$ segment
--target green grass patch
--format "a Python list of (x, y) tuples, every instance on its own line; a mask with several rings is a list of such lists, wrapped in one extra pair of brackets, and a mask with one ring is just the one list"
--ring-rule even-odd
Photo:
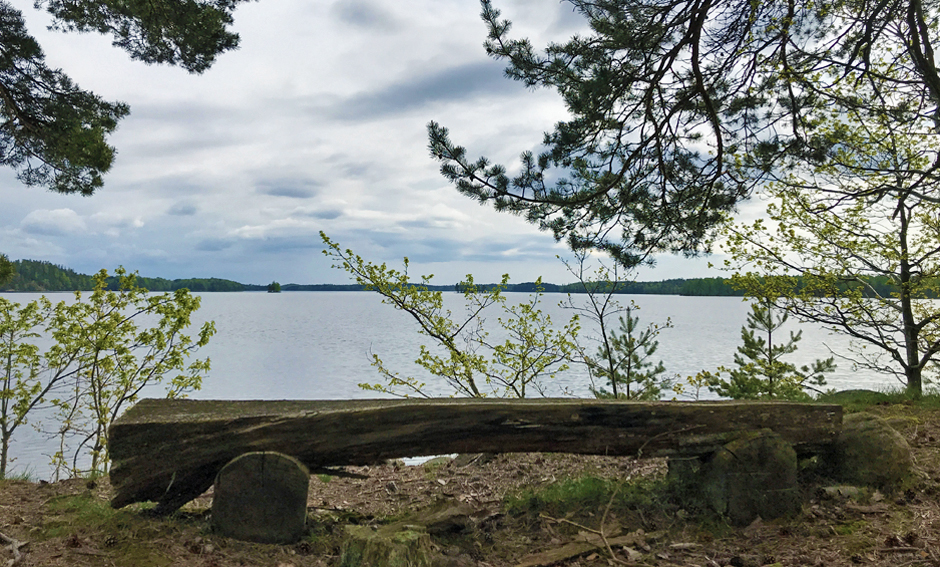
[[(70, 495), (55, 497), (48, 502), (47, 509), (55, 515), (65, 521), (65, 525), (60, 527), (67, 533), (77, 528), (83, 528), (93, 530), (99, 530), (112, 523), (119, 511), (113, 509), (107, 501), (96, 497), (90, 493)], [(57, 537), (65, 534), (57, 532), (56, 528), (52, 528), (46, 535), (50, 537)]]
[(21, 470), (15, 471), (7, 471), (6, 475), (0, 476), (0, 480), (22, 481), (29, 482), (36, 482), (36, 477), (32, 468), (27, 467)]
[(856, 389), (821, 394), (816, 401), (823, 403), (832, 403), (842, 405), (846, 411), (851, 412), (862, 411), (872, 406), (881, 405), (893, 405), (900, 404), (909, 405), (924, 409), (940, 409), (940, 393), (936, 389), (930, 390), (919, 399), (915, 399), (904, 389), (897, 388), (879, 391)]
[(610, 511), (619, 515), (640, 513), (640, 515), (668, 513), (678, 511), (681, 487), (668, 479), (645, 479), (633, 481), (623, 481), (586, 476), (580, 478), (563, 480), (544, 487), (523, 490), (505, 498), (504, 505), (507, 513), (516, 516), (526, 514), (536, 515), (543, 514), (554, 517), (585, 516), (600, 516), (610, 503)]
[(108, 501), (87, 492), (79, 494), (65, 495), (52, 498), (45, 505), (45, 519), (37, 538), (41, 540), (78, 538), (79, 541), (86, 540), (106, 554), (108, 564), (117, 567), (168, 567), (174, 563), (154, 542), (174, 537), (182, 530), (178, 520), (171, 518), (154, 519), (141, 516), (142, 506), (134, 506), (118, 510), (113, 509)]
[(867, 521), (861, 520), (840, 524), (833, 525), (832, 528), (835, 533), (840, 536), (850, 536), (864, 530), (868, 525)]

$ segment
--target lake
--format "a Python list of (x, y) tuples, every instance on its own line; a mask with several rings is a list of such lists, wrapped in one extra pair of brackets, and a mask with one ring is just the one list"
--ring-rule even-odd
[[(244, 292), (201, 294), (202, 306), (193, 319), (193, 332), (205, 321), (214, 320), (219, 331), (197, 356), (210, 357), (212, 368), (201, 389), (189, 397), (200, 399), (335, 399), (376, 397), (358, 387), (360, 382), (380, 382), (380, 377), (371, 364), (370, 351), (379, 355), (391, 371), (425, 378), (433, 395), (449, 395), (453, 393), (413, 364), (421, 344), (431, 344), (409, 315), (381, 303), (381, 298), (372, 292), (288, 292), (277, 294)], [(663, 361), (669, 375), (691, 376), (700, 371), (731, 365), (750, 306), (737, 297), (619, 296), (624, 304), (632, 300), (637, 304), (641, 327), (671, 319), (673, 327), (662, 331), (655, 359)], [(28, 469), (38, 478), (49, 477), (48, 457), (55, 449), (55, 444), (27, 426), (18, 430), (12, 443), (13, 471)], [(829, 348), (847, 354), (848, 338), (830, 334), (814, 325), (789, 321), (784, 330), (804, 331), (798, 351), (787, 359), (799, 365), (830, 356)], [(839, 390), (853, 388), (883, 389), (900, 385), (894, 377), (854, 372), (849, 362), (837, 360), (838, 370), (828, 378), (828, 387)], [(577, 396), (589, 396), (589, 382), (585, 368), (577, 365), (550, 384), (550, 396), (570, 392)], [(557, 305), (568, 296), (563, 294), (545, 294), (540, 305), (558, 327), (574, 313)], [(457, 314), (462, 313), (462, 295), (445, 292), (445, 305)], [(38, 298), (40, 294), (1, 294), (21, 305)], [(71, 294), (47, 294), (52, 301), (70, 300)], [(595, 333), (582, 318), (582, 338)], [(523, 301), (529, 296), (508, 293), (509, 301)], [(494, 311), (486, 317), (493, 324), (501, 313)], [(160, 396), (160, 389), (150, 389), (148, 395)], [(701, 392), (703, 398), (714, 398), (708, 391)]]

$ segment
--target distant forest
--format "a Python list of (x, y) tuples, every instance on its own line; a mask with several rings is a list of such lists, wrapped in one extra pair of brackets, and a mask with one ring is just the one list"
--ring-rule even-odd
[[(732, 289), (724, 278), (699, 278), (695, 279), (673, 279), (654, 282), (620, 282), (617, 293), (629, 294), (681, 295), (696, 296), (742, 296), (743, 294)], [(281, 291), (363, 291), (363, 286), (355, 284), (340, 285), (332, 284), (300, 285), (296, 284), (281, 285)], [(543, 292), (554, 293), (583, 293), (584, 289), (581, 283), (562, 284), (543, 283), (541, 287)], [(536, 291), (536, 285), (533, 281), (516, 284), (509, 284), (506, 288), (506, 292), (519, 292), (530, 293)], [(460, 291), (459, 285), (429, 285), (429, 289), (439, 291)], [(267, 290), (267, 286), (246, 285), (244, 289), (255, 291)], [(491, 288), (494, 284), (480, 286), (486, 289)]]
[[(43, 261), (25, 260), (18, 260), (13, 262), (17, 273), (12, 280), (3, 286), (3, 291), (34, 292), (91, 291), (94, 287), (94, 278), (90, 275), (80, 274), (68, 268)], [(213, 278), (202, 278), (169, 280), (161, 278), (152, 278), (137, 276), (137, 284), (149, 290), (161, 292), (186, 288), (192, 291), (245, 291), (250, 287), (265, 288), (267, 286), (246, 286), (235, 281)], [(116, 278), (111, 278), (110, 287), (115, 290), (118, 284)]]
[[(3, 287), (3, 291), (34, 292), (90, 291), (95, 284), (91, 275), (80, 274), (71, 269), (44, 261), (18, 260), (14, 262), (17, 275)], [(654, 282), (621, 282), (618, 293), (629, 294), (684, 295), (691, 296), (738, 296), (743, 295), (730, 287), (724, 278), (699, 278), (695, 279), (673, 279)], [(185, 288), (195, 292), (267, 291), (268, 285), (243, 284), (235, 281), (215, 278), (197, 278), (172, 280), (137, 276), (138, 284), (151, 291), (162, 292)], [(341, 285), (329, 284), (302, 285), (298, 284), (285, 284), (280, 286), (283, 292), (294, 291), (362, 291), (363, 287), (356, 284)], [(583, 287), (580, 283), (563, 285), (544, 283), (541, 288), (546, 292), (583, 293)], [(536, 290), (535, 282), (508, 285), (506, 292), (532, 292)], [(430, 289), (442, 291), (459, 291), (458, 285), (429, 286)], [(118, 281), (112, 280), (111, 285), (116, 288)]]

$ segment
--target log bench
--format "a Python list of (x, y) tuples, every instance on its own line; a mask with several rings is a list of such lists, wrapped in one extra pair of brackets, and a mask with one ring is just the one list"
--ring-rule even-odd
[(713, 453), (742, 432), (768, 428), (792, 445), (798, 454), (810, 454), (826, 449), (841, 432), (842, 406), (777, 402), (636, 402), (542, 398), (521, 400), (459, 399), (400, 399), (320, 401), (239, 401), (160, 399), (143, 399), (113, 423), (109, 431), (110, 479), (115, 494), (111, 502), (116, 509), (135, 502), (155, 501), (157, 514), (171, 513), (209, 489), (222, 467), (244, 453), (259, 451), (279, 452), (296, 458), (313, 472), (344, 465), (371, 465), (388, 459), (458, 453), (549, 452), (647, 457), (698, 456)]

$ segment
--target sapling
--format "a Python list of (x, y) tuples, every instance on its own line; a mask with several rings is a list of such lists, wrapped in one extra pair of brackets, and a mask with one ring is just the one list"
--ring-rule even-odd
[[(825, 374), (836, 369), (833, 357), (799, 367), (792, 363), (782, 360), (783, 356), (796, 352), (798, 343), (801, 339), (802, 331), (789, 333), (789, 338), (784, 342), (779, 341), (776, 334), (787, 321), (787, 312), (775, 317), (772, 305), (764, 300), (752, 304), (746, 323), (741, 330), (743, 344), (738, 347), (734, 359), (737, 368), (730, 369), (723, 367), (710, 380), (709, 389), (721, 396), (736, 399), (778, 398), (796, 400), (804, 400), (810, 397), (806, 390), (820, 392), (825, 383)], [(722, 374), (728, 374), (728, 379), (721, 378)]]

